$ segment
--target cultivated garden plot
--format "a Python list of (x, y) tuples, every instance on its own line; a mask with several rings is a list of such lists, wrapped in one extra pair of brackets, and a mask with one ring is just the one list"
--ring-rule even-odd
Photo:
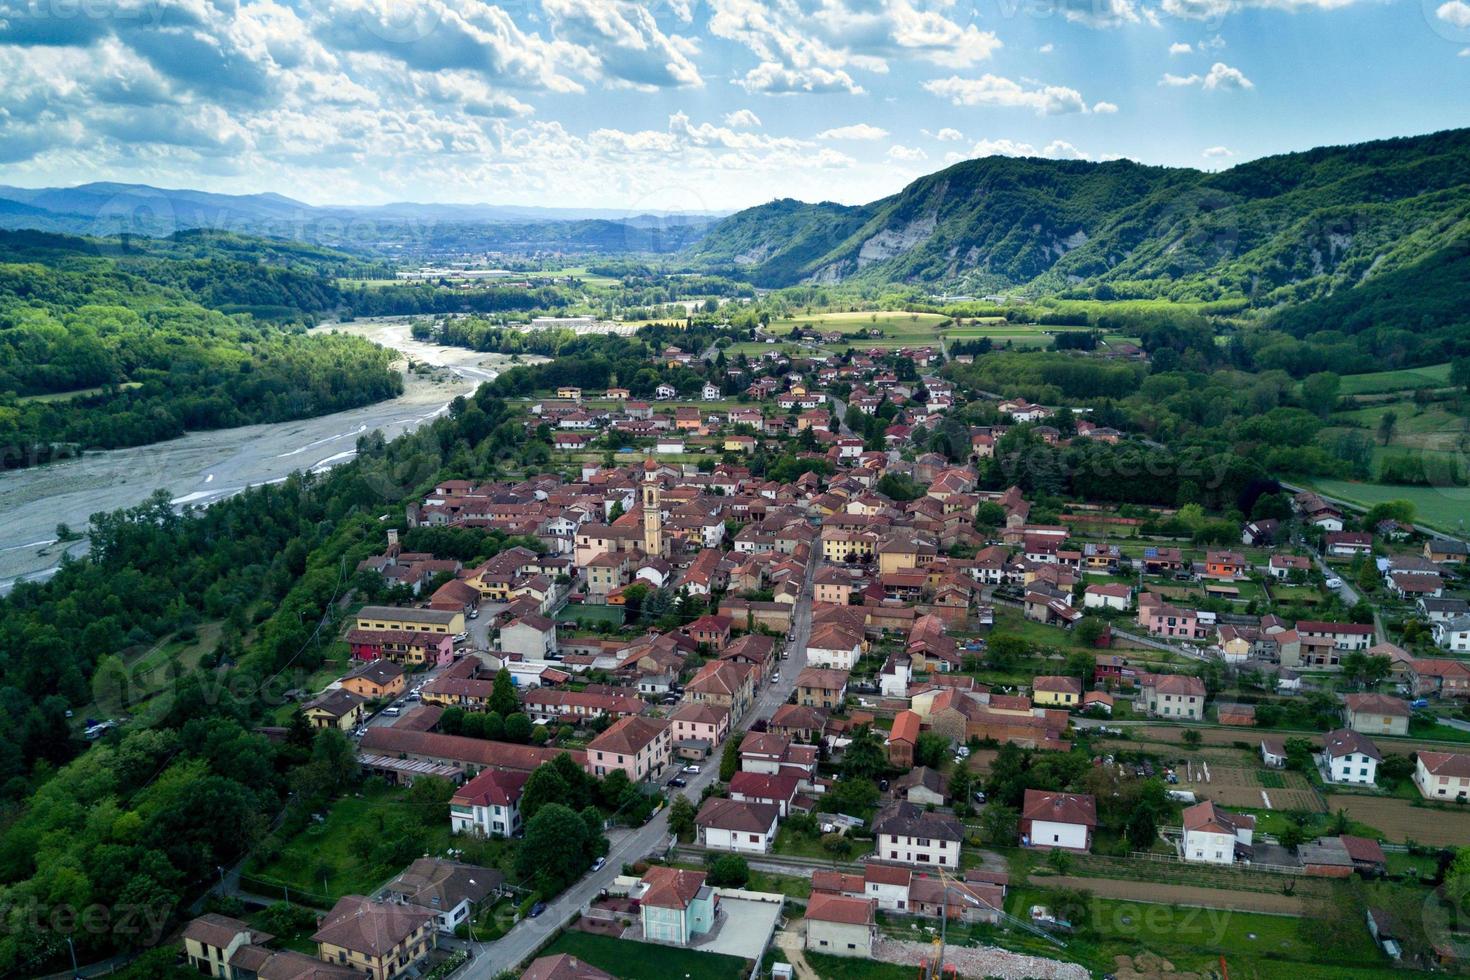
[[(1258, 769), (1242, 766), (1218, 765), (1203, 765), (1196, 763), (1192, 768), (1187, 766), (1175, 769), (1181, 779), (1178, 788), (1191, 791), (1224, 807), (1320, 812), (1324, 809), (1319, 797), (1311, 788), (1306, 778), (1300, 773)], [(1204, 776), (1207, 767), (1208, 781)]]
[(1416, 805), (1415, 801), (1392, 797), (1379, 797), (1350, 794), (1329, 794), (1326, 799), (1332, 813), (1342, 808), (1355, 820), (1380, 830), (1388, 841), (1401, 843), (1412, 840), (1418, 843), (1432, 845), (1470, 846), (1470, 810), (1439, 806)]

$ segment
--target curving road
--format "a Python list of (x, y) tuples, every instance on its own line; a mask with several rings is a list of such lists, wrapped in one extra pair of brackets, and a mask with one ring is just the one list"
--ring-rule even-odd
[[(475, 946), (475, 956), (460, 975), (467, 980), (487, 980), (507, 970), (514, 970), (528, 959), (567, 922), (587, 908), (591, 901), (621, 874), (621, 866), (653, 853), (662, 853), (670, 842), (666, 806), (643, 826), (610, 837), (612, 847), (602, 870), (587, 875), (547, 905), (546, 911), (538, 918), (521, 920), (499, 940)], [(793, 614), (794, 637), (790, 644), (790, 658), (780, 662), (781, 681), (769, 685), (736, 727), (745, 732), (757, 719), (768, 718), (794, 691), (796, 677), (806, 665), (806, 646), (811, 630), (813, 581), (821, 559), (816, 554), (808, 567), (807, 578)], [(698, 805), (702, 790), (717, 779), (719, 755), (707, 760), (698, 776), (689, 775), (687, 787), (676, 791)]]
[(93, 513), (137, 505), (159, 487), (167, 489), (177, 505), (207, 505), (250, 486), (282, 481), (294, 470), (320, 470), (354, 457), (357, 437), (379, 429), (390, 439), (442, 414), (454, 397), (472, 392), (480, 383), (495, 378), (510, 358), (413, 341), (406, 319), (379, 319), (318, 327), (315, 332), (339, 331), (355, 333), (398, 351), (408, 359), (441, 368), (428, 376), (406, 372), (405, 394), (383, 402), (316, 418), (194, 433), (148, 446), (89, 453), (80, 458), (0, 475), (0, 595), (20, 579), (43, 579), (53, 573), (65, 551), (81, 552), (86, 541), (57, 544), (55, 530), (61, 522), (82, 533)]

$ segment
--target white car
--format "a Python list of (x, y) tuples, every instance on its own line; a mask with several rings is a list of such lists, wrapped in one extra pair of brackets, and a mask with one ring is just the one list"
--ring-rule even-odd
[(1343, 586), (1343, 582), (1340, 578), (1334, 577), (1328, 577), (1325, 582), (1326, 588), (1334, 590), (1339, 589)]
[(683, 767), (682, 772), (688, 774), (698, 774), (701, 770), (700, 766), (696, 765), (688, 765)]

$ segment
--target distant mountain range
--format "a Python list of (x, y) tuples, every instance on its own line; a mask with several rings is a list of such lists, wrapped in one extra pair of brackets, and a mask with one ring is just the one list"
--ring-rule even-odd
[(396, 203), (378, 206), (315, 206), (273, 193), (236, 195), (118, 183), (100, 182), (65, 188), (32, 189), (0, 186), (0, 228), (44, 230), (77, 234), (110, 235), (122, 232), (160, 236), (183, 230), (202, 229), (301, 239), (317, 243), (404, 254), (432, 254), (437, 251), (566, 249), (573, 251), (675, 251), (689, 245), (720, 215), (711, 213), (635, 214), (615, 209), (545, 208), (509, 205)]
[(1093, 286), (1105, 295), (1208, 299), (1231, 295), (1294, 301), (1310, 299), (1392, 272), (1401, 273), (1441, 250), (1454, 250), (1470, 239), (1470, 129), (1267, 157), (1217, 173), (1116, 161), (1103, 163), (998, 157), (969, 160), (916, 180), (895, 195), (857, 207), (780, 200), (722, 218), (684, 256), (709, 271), (725, 271), (768, 287), (814, 282), (912, 283), (981, 293), (1026, 287), (1050, 293)]

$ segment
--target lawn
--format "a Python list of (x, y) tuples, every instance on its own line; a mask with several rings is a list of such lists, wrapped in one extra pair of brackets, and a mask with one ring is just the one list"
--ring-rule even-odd
[[(323, 822), (314, 822), (282, 846), (276, 858), (262, 865), (251, 859), (244, 874), (270, 884), (290, 886), (293, 896), (318, 902), (333, 901), (345, 894), (368, 894), (403, 869), (400, 863), (375, 863), (370, 859), (366, 846), (379, 832), (387, 815), (405, 804), (407, 789), (368, 784), (360, 795), (344, 797), (332, 805)], [(421, 854), (443, 854), (450, 846), (451, 833), (447, 819), (422, 837)]]
[(1430, 366), (1343, 376), (1340, 382), (1340, 393), (1344, 395), (1369, 394), (1446, 386), (1449, 382), (1449, 362)]
[(560, 621), (576, 621), (581, 629), (601, 623), (607, 623), (619, 628), (624, 622), (624, 610), (623, 606), (575, 604), (567, 604), (555, 616)]
[(747, 890), (782, 894), (789, 897), (806, 898), (811, 894), (812, 883), (810, 878), (776, 874), (752, 870), (746, 886)]
[(885, 340), (907, 340), (918, 343), (938, 341), (937, 326), (949, 319), (938, 314), (897, 311), (858, 311), (821, 313), (786, 318), (771, 322), (770, 332), (778, 336), (787, 333), (795, 326), (814, 329), (822, 332), (837, 331), (846, 334), (856, 334), (870, 329), (882, 331)]
[(1312, 488), (1328, 495), (1367, 507), (1378, 503), (1396, 500), (1407, 500), (1415, 505), (1418, 522), (1452, 534), (1461, 532), (1460, 523), (1470, 511), (1470, 488), (1456, 487), (1430, 487), (1370, 484), (1330, 479), (1313, 479), (1308, 483)]
[[(1330, 944), (1302, 929), (1299, 919), (1293, 917), (1100, 899), (1092, 899), (1090, 918), (1060, 956), (1081, 961), (1098, 971), (1115, 971), (1117, 955), (1135, 956), (1145, 951), (1166, 957), (1181, 971), (1216, 970), (1222, 955), (1227, 958), (1232, 976), (1304, 976), (1313, 967), (1312, 976), (1387, 976), (1389, 961), (1378, 952), (1364, 927), (1356, 923), (1336, 930)], [(1013, 890), (1008, 899), (1012, 914), (1025, 915), (1030, 904), (1048, 904), (1046, 891), (1024, 888)]]
[[(79, 398), (89, 397), (105, 393), (108, 389), (105, 385), (63, 392), (55, 392), (23, 396), (16, 398), (17, 404), (36, 403), (53, 403), (64, 402)], [(120, 390), (124, 390), (142, 387), (142, 382), (123, 382), (115, 387)]]
[(582, 932), (569, 931), (563, 933), (542, 951), (540, 955), (570, 954), (622, 980), (669, 980), (680, 977), (692, 977), (701, 980), (744, 980), (750, 972), (750, 962), (736, 957), (648, 943), (635, 943)]

